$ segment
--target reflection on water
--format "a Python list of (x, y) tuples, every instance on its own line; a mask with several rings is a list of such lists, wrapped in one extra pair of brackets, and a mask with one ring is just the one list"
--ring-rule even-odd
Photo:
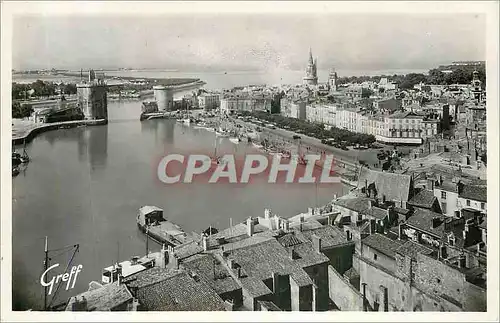
[[(32, 160), (25, 176), (13, 177), (12, 231), (13, 277), (13, 304), (17, 310), (38, 308), (42, 305), (40, 275), (43, 264), (43, 238), (48, 235), (50, 250), (80, 243), (80, 250), (75, 257), (74, 265), (83, 264), (83, 269), (73, 290), (61, 291), (56, 303), (67, 299), (74, 294), (87, 290), (89, 281), (100, 279), (102, 268), (135, 255), (145, 255), (145, 238), (137, 229), (135, 215), (142, 205), (155, 205), (164, 209), (166, 217), (190, 232), (199, 232), (211, 225), (219, 228), (228, 227), (230, 217), (234, 223), (243, 222), (247, 217), (262, 215), (264, 208), (269, 207), (282, 216), (287, 217), (305, 211), (309, 205), (328, 203), (334, 194), (341, 194), (343, 187), (337, 183), (324, 188), (311, 185), (274, 185), (261, 182), (246, 186), (216, 185), (202, 183), (179, 185), (164, 185), (158, 181), (156, 171), (158, 159), (167, 152), (213, 154), (215, 142), (220, 153), (234, 153), (242, 155), (256, 150), (244, 143), (235, 146), (226, 138), (215, 139), (215, 134), (181, 125), (173, 120), (159, 120), (139, 121), (140, 101), (109, 102), (109, 115), (115, 117), (105, 126), (64, 129), (39, 134), (26, 148)], [(66, 266), (70, 253), (52, 253), (52, 262)], [(159, 250), (160, 246), (150, 244), (151, 250)]]

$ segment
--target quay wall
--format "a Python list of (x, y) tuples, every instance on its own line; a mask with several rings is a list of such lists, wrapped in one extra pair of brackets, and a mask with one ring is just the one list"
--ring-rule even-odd
[(39, 134), (47, 131), (59, 129), (63, 126), (78, 127), (76, 126), (83, 125), (90, 126), (105, 125), (109, 122), (104, 119), (98, 119), (96, 120), (84, 120), (68, 121), (62, 122), (48, 123), (36, 126), (31, 129), (26, 131), (23, 135), (14, 137), (14, 135), (12, 139), (12, 145), (17, 145), (22, 144), (25, 142), (30, 142), (35, 136)]

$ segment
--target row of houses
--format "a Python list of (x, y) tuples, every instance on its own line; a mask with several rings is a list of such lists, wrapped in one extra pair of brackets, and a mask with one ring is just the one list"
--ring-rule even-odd
[(445, 206), (442, 194), (444, 184), (429, 178), (426, 186), (417, 185), (413, 175), (388, 173), (362, 169), (359, 175), (358, 186), (349, 194), (333, 202), (333, 209), (340, 213), (334, 221), (353, 237), (356, 244), (353, 260), (353, 269), (348, 279), (339, 280), (339, 284), (348, 294), (335, 295), (334, 303), (349, 310), (360, 310), (352, 307), (350, 300), (358, 295), (357, 290), (364, 296), (363, 309), (379, 311), (486, 311), (486, 187), (467, 185), (455, 192), (462, 202)]
[(447, 118), (449, 114), (447, 106), (441, 107), (444, 112), (442, 117), (435, 113), (422, 112), (402, 111), (400, 102), (394, 98), (375, 101), (372, 108), (352, 107), (346, 107), (339, 104), (327, 103), (310, 103), (300, 100), (292, 101), (288, 99), (281, 99), (281, 113), (283, 116), (321, 123), (327, 125), (349, 130), (355, 132), (374, 135), (378, 141), (389, 143), (404, 144), (421, 144), (424, 139), (436, 136), (442, 129), (442, 120)]
[(184, 311), (325, 311), (333, 310), (352, 311), (486, 311), (486, 208), (479, 203), (486, 203), (485, 192), (465, 185), (457, 190), (458, 197), (466, 203), (453, 205), (453, 212), (442, 212), (441, 188), (444, 184), (438, 179), (425, 179), (424, 185), (418, 185), (414, 175), (380, 172), (362, 168), (358, 175), (358, 186), (345, 196), (337, 198), (323, 208), (309, 208), (308, 212), (285, 219), (266, 209), (262, 216), (255, 216), (210, 236), (201, 234), (197, 241), (176, 247), (163, 248), (160, 252), (147, 255), (153, 264), (150, 268), (144, 268), (127, 273), (118, 266), (116, 279), (105, 285), (92, 283), (88, 291), (71, 298), (65, 308), (70, 311), (109, 310)]

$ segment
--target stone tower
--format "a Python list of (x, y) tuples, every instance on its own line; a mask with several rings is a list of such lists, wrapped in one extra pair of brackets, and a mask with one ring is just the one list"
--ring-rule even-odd
[(309, 54), (309, 58), (305, 76), (303, 79), (303, 83), (309, 85), (317, 85), (318, 81), (317, 72), (317, 59), (313, 60), (312, 52), (310, 48)]
[(162, 85), (157, 85), (153, 87), (154, 99), (157, 103), (159, 111), (169, 111), (173, 110), (173, 105), (174, 101), (173, 96), (173, 90), (166, 86)]
[(108, 117), (107, 104), (107, 87), (104, 81), (104, 75), (100, 75), (96, 80), (96, 75), (94, 71), (90, 69), (88, 80), (84, 81), (77, 85), (77, 99), (78, 105), (82, 111), (86, 120), (100, 120), (102, 119), (107, 121)]

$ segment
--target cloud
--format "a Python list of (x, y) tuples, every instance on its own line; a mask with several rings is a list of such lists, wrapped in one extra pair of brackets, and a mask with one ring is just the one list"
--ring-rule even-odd
[(14, 20), (13, 51), (13, 62), (16, 69), (57, 67), (75, 69), (93, 67), (123, 67), (200, 68), (303, 69), (307, 61), (308, 49), (312, 46), (314, 56), (318, 57), (319, 68), (377, 69), (388, 68), (427, 68), (454, 60), (485, 60), (485, 17), (471, 14), (437, 15), (313, 15), (309, 14), (295, 15), (218, 15), (194, 14), (146, 17), (68, 17), (44, 16), (20, 17)]

